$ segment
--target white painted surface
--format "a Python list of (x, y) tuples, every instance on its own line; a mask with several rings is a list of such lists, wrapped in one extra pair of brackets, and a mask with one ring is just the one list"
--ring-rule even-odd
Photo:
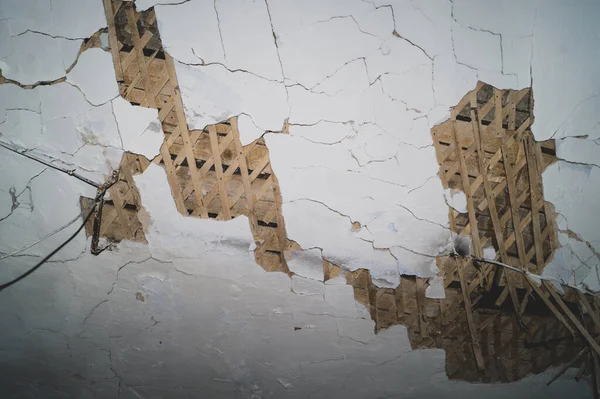
[[(481, 385), (446, 380), (443, 350), (411, 351), (405, 328), (397, 326), (375, 335), (367, 310), (354, 301), (352, 289), (341, 277), (322, 283), (319, 255), (348, 269), (369, 268), (377, 286), (395, 287), (401, 272), (431, 277), (438, 273), (433, 256), (449, 251), (448, 206), (439, 180), (429, 129), (449, 116), (449, 111), (480, 79), (504, 89), (534, 86), (536, 119), (533, 129), (537, 139), (562, 138), (557, 149), (561, 159), (544, 173), (545, 198), (557, 207), (561, 247), (545, 274), (598, 291), (598, 171), (597, 152), (600, 81), (598, 77), (598, 4), (591, 1), (474, 2), (464, 1), (278, 1), (256, 2), (137, 0), (138, 9), (155, 6), (163, 43), (175, 62), (189, 126), (197, 129), (239, 114), (242, 143), (250, 143), (267, 131), (280, 131), (289, 117), (290, 135), (267, 133), (265, 137), (282, 191), (286, 232), (314, 257), (289, 261), (295, 277), (260, 270), (248, 249), (254, 244), (245, 216), (226, 222), (183, 217), (176, 211), (163, 169), (155, 165), (136, 178), (144, 209), (141, 216), (149, 245), (122, 243), (98, 257), (89, 255), (89, 243), (82, 234), (45, 266), (16, 287), (1, 293), (0, 314), (8, 327), (0, 331), (3, 394), (8, 397), (136, 398), (167, 397), (268, 398), (345, 397), (442, 397), (535, 398), (592, 397), (585, 384), (572, 381), (572, 372), (545, 389), (550, 373), (528, 378), (515, 384)], [(82, 55), (67, 79), (82, 90), (66, 83), (26, 90), (10, 84), (0, 86), (0, 138), (102, 182), (126, 149), (152, 158), (160, 144), (160, 132), (152, 129), (157, 111), (137, 108), (114, 96), (114, 73), (107, 53), (92, 49)], [(60, 0), (32, 2), (0, 1), (0, 65), (3, 75), (24, 84), (61, 78), (75, 61), (80, 41), (106, 25), (101, 2)], [(79, 195), (94, 196), (94, 190), (71, 178), (0, 148), (0, 252), (8, 253), (32, 243), (79, 214)], [(29, 256), (0, 259), (0, 279), (6, 281), (50, 251), (76, 228), (77, 224), (25, 252)], [(439, 279), (433, 278), (426, 294), (439, 298)], [(463, 210), (463, 200), (455, 192), (450, 205)]]

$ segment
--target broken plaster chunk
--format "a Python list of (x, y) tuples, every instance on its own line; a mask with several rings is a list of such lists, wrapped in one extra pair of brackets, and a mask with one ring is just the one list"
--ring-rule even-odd
[(192, 66), (176, 62), (175, 67), (180, 87), (186, 118), (190, 129), (202, 129), (207, 125), (222, 122), (233, 116), (247, 113), (261, 130), (281, 131), (284, 121), (288, 116), (287, 95), (283, 83), (270, 81), (242, 71), (231, 72), (221, 65)]
[[(323, 257), (332, 263), (348, 270), (355, 270), (359, 268), (370, 269), (385, 282), (385, 285), (393, 285), (398, 278), (396, 261), (387, 250), (375, 250), (371, 243), (358, 237), (351, 232), (351, 223), (347, 218), (328, 209), (321, 204), (309, 201), (297, 201), (283, 204), (283, 213), (289, 238), (294, 240), (304, 248), (323, 247)], [(388, 282), (387, 271), (391, 271), (393, 280)]]
[(143, 226), (151, 253), (156, 259), (167, 260), (178, 258), (205, 258), (207, 253), (214, 253), (227, 254), (233, 258), (252, 258), (252, 254), (248, 254), (248, 249), (253, 239), (247, 216), (239, 216), (234, 219), (226, 221), (211, 219), (202, 219), (181, 215), (175, 205), (164, 169), (152, 163), (143, 174), (134, 176), (135, 183), (139, 190), (142, 202), (142, 207), (140, 220)]
[(142, 155), (149, 159), (154, 158), (159, 152), (164, 139), (164, 135), (158, 115), (158, 111), (156, 109), (134, 106), (121, 97), (117, 97), (112, 101), (112, 105), (119, 132), (122, 140), (124, 150), (133, 153)]
[(429, 279), (427, 289), (426, 287), (425, 294), (426, 298), (433, 299), (445, 299), (444, 279), (440, 276), (436, 276), (431, 279)]
[(119, 96), (119, 90), (116, 79), (111, 54), (99, 48), (91, 48), (81, 54), (75, 67), (71, 70), (67, 76), (67, 82), (74, 85), (79, 88), (90, 103), (97, 106), (105, 103)]
[(238, 128), (240, 141), (243, 147), (250, 144), (259, 138), (264, 134), (264, 131), (256, 126), (252, 120), (252, 118), (245, 114), (243, 114), (238, 117)]
[(288, 254), (286, 254), (287, 264), (291, 272), (306, 278), (320, 281), (324, 281), (323, 266), (323, 261), (320, 249), (308, 249), (310, 250), (294, 251)]
[(467, 213), (467, 202), (466, 197), (463, 191), (455, 189), (449, 188), (444, 190), (444, 197), (447, 205), (455, 210), (460, 213)]
[[(138, 0), (135, 5), (138, 11), (148, 8), (155, 4), (161, 3), (155, 7), (155, 11), (163, 47), (174, 59), (182, 63), (195, 64), (201, 64), (216, 63), (225, 64), (225, 54), (215, 7), (217, 3), (204, 1), (190, 1), (181, 3), (181, 0), (169, 0), (165, 1), (149, 0)], [(181, 4), (173, 5), (173, 1)]]
[(483, 258), (489, 260), (495, 260), (497, 252), (496, 251), (494, 247), (490, 246), (483, 248)]
[(6, 29), (6, 21), (0, 21), (0, 56), (5, 66), (2, 70), (2, 74), (5, 78), (14, 80), (24, 85), (33, 84), (44, 81), (52, 81), (64, 77), (67, 69), (75, 62), (82, 40), (69, 40), (62, 38), (56, 38), (33, 32), (26, 32), (17, 36), (11, 36)]

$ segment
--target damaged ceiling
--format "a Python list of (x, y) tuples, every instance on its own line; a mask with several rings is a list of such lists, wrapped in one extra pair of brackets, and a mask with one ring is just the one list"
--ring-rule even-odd
[[(564, 397), (575, 392), (591, 398), (600, 348), (595, 340), (600, 321), (597, 209), (598, 128), (597, 27), (597, 3), (542, 2), (396, 1), (265, 1), (39, 0), (27, 5), (13, 0), (0, 3), (0, 152), (0, 258), (2, 283), (21, 274), (74, 233), (87, 213), (86, 229), (32, 275), (4, 291), (0, 312), (8, 327), (2, 331), (2, 382), (10, 397), (241, 397), (391, 397), (468, 396)], [(114, 170), (116, 179), (98, 199)], [(549, 388), (541, 388), (558, 372), (559, 378)], [(509, 385), (470, 384), (504, 382)]]

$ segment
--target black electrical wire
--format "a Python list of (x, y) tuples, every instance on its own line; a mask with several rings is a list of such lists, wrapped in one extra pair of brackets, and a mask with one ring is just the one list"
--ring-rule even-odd
[[(15, 284), (20, 281), (34, 272), (45, 263), (54, 255), (70, 242), (70, 241), (74, 239), (83, 228), (94, 212), (95, 205), (87, 214), (79, 228), (68, 238), (50, 253), (46, 256), (34, 266), (24, 273), (12, 280), (4, 284), (0, 285), (0, 292), (7, 288)], [(105, 195), (106, 189), (99, 192), (94, 200), (94, 204), (97, 204), (100, 199)]]
[(67, 174), (74, 177), (83, 182), (96, 188), (100, 187), (100, 184), (97, 183), (77, 173), (73, 170), (69, 170), (58, 166), (34, 156), (27, 153), (25, 149), (19, 149), (14, 146), (8, 144), (0, 141), (0, 147), (2, 147), (17, 154), (21, 155), (56, 170)]

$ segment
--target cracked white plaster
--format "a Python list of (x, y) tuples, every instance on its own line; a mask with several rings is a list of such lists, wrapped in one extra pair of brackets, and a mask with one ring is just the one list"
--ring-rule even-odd
[(233, 116), (245, 113), (251, 116), (257, 127), (263, 130), (280, 131), (289, 113), (286, 90), (282, 83), (272, 81), (241, 71), (233, 72), (220, 65), (194, 66), (176, 62), (175, 67), (182, 96), (187, 123), (191, 129), (203, 129), (206, 125), (221, 122)]
[(94, 0), (38, 0), (25, 2), (21, 0), (3, 0), (0, 4), (0, 20), (6, 19), (9, 24), (11, 35), (18, 35), (28, 31), (35, 31), (50, 36), (74, 39), (83, 39), (88, 37), (98, 30), (106, 26), (106, 21), (102, 2)]
[(485, 70), (495, 72), (501, 72), (502, 64), (502, 56), (500, 36), (486, 31), (475, 30), (464, 27), (458, 24), (454, 24), (453, 29), (454, 50), (456, 55), (457, 61), (470, 66), (478, 70)]
[[(215, 8), (218, 15), (222, 41), (226, 57), (226, 66), (232, 70), (245, 70), (270, 80), (283, 81), (283, 76), (271, 27), (266, 2), (262, 1), (242, 0), (215, 0)], [(210, 58), (206, 59), (200, 52), (195, 54), (203, 58), (206, 62), (210, 62)], [(241, 35), (239, 30), (244, 31)]]
[(600, 64), (600, 47), (596, 45), (600, 27), (595, 22), (600, 14), (600, 4), (589, 0), (567, 4), (556, 0), (540, 2), (534, 33), (534, 47), (532, 64), (535, 100), (535, 121), (532, 130), (537, 140), (587, 134), (586, 130), (600, 122), (598, 111), (600, 88), (596, 65)]
[(447, 205), (455, 210), (460, 213), (466, 214), (468, 210), (467, 209), (467, 201), (466, 196), (463, 191), (449, 188), (444, 190), (444, 197)]
[(248, 145), (260, 138), (265, 132), (264, 130), (260, 129), (248, 115), (244, 114), (239, 115), (237, 122), (238, 124), (239, 136), (241, 144), (244, 146)]
[(160, 148), (164, 140), (164, 135), (158, 115), (158, 110), (149, 108), (134, 106), (120, 96), (112, 101), (112, 107), (117, 127), (122, 143), (123, 150), (142, 155), (151, 160), (160, 152)]
[[(150, 1), (162, 4), (155, 7), (155, 11), (163, 48), (175, 59), (183, 63), (194, 64), (214, 63), (225, 64), (225, 56), (219, 31), (219, 27), (215, 7), (216, 1), (191, 1), (176, 5), (169, 4), (166, 2)], [(145, 4), (150, 2), (145, 0), (141, 2), (136, 2), (137, 11), (147, 8)]]
[(88, 102), (79, 89), (64, 82), (47, 86), (39, 86), (31, 90), (8, 84), (0, 86), (0, 91), (13, 95), (3, 99), (0, 106), (4, 111), (5, 120), (0, 125), (0, 139), (23, 149), (31, 150), (47, 161), (72, 169), (97, 181), (101, 181), (111, 170), (118, 167), (123, 150), (110, 103), (94, 106)]
[[(558, 227), (561, 247), (545, 270), (547, 274), (553, 277), (566, 278), (568, 283), (580, 284), (587, 276), (596, 274), (600, 267), (598, 254), (590, 250), (587, 243), (596, 251), (600, 246), (600, 235), (597, 227), (600, 220), (597, 210), (597, 199), (600, 194), (600, 176), (598, 167), (567, 163), (563, 161), (559, 161), (548, 167), (543, 174), (545, 200), (554, 204), (555, 210), (560, 216)], [(600, 291), (600, 287), (597, 283), (597, 277), (592, 277), (587, 284), (587, 288), (595, 292)], [(577, 236), (571, 239), (560, 231), (566, 232), (571, 231)], [(571, 274), (583, 264), (587, 265), (577, 273), (577, 278)]]
[(52, 81), (63, 77), (76, 60), (78, 52), (84, 39), (90, 37), (93, 33), (106, 26), (103, 6), (99, 0), (85, 0), (74, 2), (67, 0), (44, 0), (24, 2), (19, 0), (8, 0), (0, 2), (0, 66), (3, 76), (23, 84), (33, 84), (43, 81)]
[[(83, 232), (50, 263), (3, 294), (0, 311), (9, 328), (0, 330), (0, 364), (4, 369), (0, 382), (9, 397), (56, 395), (81, 398), (195, 397), (200, 390), (206, 397), (303, 398), (337, 397), (342, 390), (347, 398), (382, 397), (469, 397), (538, 399), (592, 396), (587, 386), (573, 381), (573, 370), (546, 389), (545, 385), (555, 369), (511, 384), (489, 385), (447, 381), (443, 350), (411, 350), (405, 326), (394, 326), (375, 335), (368, 310), (354, 300), (353, 290), (341, 275), (322, 284), (319, 255), (348, 269), (368, 267), (377, 286), (397, 286), (400, 272), (431, 276), (427, 294), (434, 297), (438, 282), (433, 253), (446, 251), (448, 212), (428, 129), (449, 117), (449, 110), (481, 79), (500, 88), (529, 86), (533, 71), (536, 139), (570, 137), (556, 144), (560, 160), (544, 174), (546, 197), (558, 210), (561, 247), (546, 273), (595, 290), (599, 289), (597, 257), (585, 241), (597, 246), (597, 167), (581, 164), (594, 162), (598, 134), (597, 24), (598, 4), (584, 1), (567, 4), (552, 0), (527, 3), (393, 0), (359, 1), (259, 1), (231, 10), (231, 2), (186, 0), (137, 0), (138, 11), (154, 5), (165, 50), (174, 57), (190, 127), (199, 128), (238, 115), (241, 139), (246, 145), (269, 131), (279, 131), (289, 116), (290, 135), (265, 135), (281, 189), (287, 232), (315, 257), (309, 266), (290, 260), (296, 276), (263, 272), (247, 249), (255, 243), (245, 216), (226, 222), (180, 216), (175, 208), (164, 170), (154, 164), (136, 179), (144, 208), (140, 213), (149, 245), (124, 242), (94, 258), (88, 253)], [(159, 134), (146, 130), (155, 120), (155, 111), (129, 106), (121, 98), (93, 107), (75, 87), (63, 83), (26, 90), (10, 84), (0, 85), (0, 138), (102, 180), (111, 167), (117, 166), (124, 148), (154, 154)], [(34, 2), (0, 1), (1, 39), (19, 40), (28, 47), (11, 54), (12, 47), (0, 46), (4, 77), (13, 60), (36, 56), (20, 83), (61, 78), (74, 59), (77, 51), (47, 53), (39, 44), (60, 50), (62, 42), (73, 46), (106, 25), (101, 0), (51, 0)], [(0, 148), (0, 252), (11, 252), (33, 242), (79, 213), (79, 195), (92, 197), (96, 191), (71, 178)], [(23, 256), (0, 259), (0, 276), (8, 281), (40, 258)], [(30, 249), (27, 254), (45, 255), (74, 230), (76, 225)], [(494, 45), (473, 54), (463, 50), (476, 35)], [(107, 86), (116, 82), (107, 80), (112, 68), (97, 71)]]
[(82, 53), (73, 69), (68, 73), (66, 81), (80, 89), (84, 96), (91, 104), (96, 106), (101, 105), (119, 96), (119, 91), (113, 66), (112, 57), (110, 53), (99, 48), (92, 48)]
[(193, 259), (203, 256), (204, 252), (217, 251), (221, 248), (225, 248), (242, 253), (247, 257), (252, 258), (247, 249), (254, 240), (246, 216), (239, 216), (232, 220), (225, 222), (212, 219), (201, 219), (183, 216), (177, 210), (175, 206), (164, 169), (154, 164), (151, 164), (143, 174), (133, 177), (140, 193), (144, 210), (141, 220), (151, 253), (155, 258), (166, 260), (173, 258), (189, 258)]
[[(0, 154), (2, 161), (0, 167), (0, 184), (3, 192), (10, 192), (13, 187), (15, 194), (26, 193), (16, 198), (17, 202), (9, 214), (2, 215), (0, 223), (0, 253), (4, 255), (15, 251), (38, 240), (58, 227), (64, 225), (82, 212), (79, 205), (79, 194), (94, 197), (95, 190), (79, 181), (67, 175), (30, 160), (26, 160), (21, 156), (1, 147)], [(73, 233), (78, 226), (74, 223), (66, 229), (24, 252), (23, 254), (45, 255)], [(86, 242), (85, 237), (77, 236), (65, 250), (59, 252), (52, 260), (56, 261), (76, 258), (85, 250)], [(1, 273), (4, 279), (9, 278), (5, 273)], [(17, 258), (6, 258), (10, 261)], [(29, 263), (34, 263), (29, 259)]]
[(22, 84), (33, 84), (43, 81), (51, 81), (65, 76), (67, 70), (75, 61), (80, 48), (82, 41), (50, 37), (39, 33), (27, 32), (17, 36), (11, 36), (7, 21), (0, 21), (0, 68), (4, 77), (18, 82)]
[(294, 251), (286, 254), (286, 262), (290, 271), (299, 276), (318, 281), (324, 281), (323, 264), (322, 254), (320, 249), (306, 249), (301, 251)]

